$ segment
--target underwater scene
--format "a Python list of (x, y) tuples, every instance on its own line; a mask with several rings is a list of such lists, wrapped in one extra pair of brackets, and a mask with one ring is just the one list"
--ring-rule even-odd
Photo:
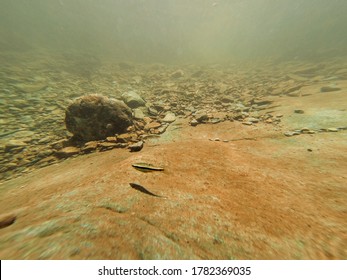
[(30, 0), (0, 0), (0, 259), (8, 259), (223, 260), (347, 259), (347, 0)]

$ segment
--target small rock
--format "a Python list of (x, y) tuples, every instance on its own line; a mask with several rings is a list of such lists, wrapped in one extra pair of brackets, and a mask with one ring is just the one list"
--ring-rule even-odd
[(27, 145), (26, 143), (20, 140), (16, 140), (15, 139), (8, 141), (5, 145), (5, 152), (9, 152), (11, 150), (16, 149), (16, 150), (20, 149), (20, 150), (25, 148)]
[(135, 108), (133, 111), (133, 115), (135, 119), (143, 119), (145, 116), (143, 112), (140, 108)]
[(213, 118), (209, 120), (209, 123), (216, 124), (221, 122), (222, 120), (218, 118)]
[(166, 124), (162, 126), (157, 129), (159, 133), (160, 134), (164, 133), (168, 127), (169, 125), (170, 124)]
[(308, 147), (307, 151), (312, 152), (313, 150), (309, 148)]
[(325, 87), (321, 87), (320, 91), (323, 92), (329, 92), (338, 91), (342, 89), (334, 86), (323, 86)]
[(198, 112), (194, 114), (195, 118), (195, 119), (198, 123), (202, 123), (208, 121), (209, 117), (207, 113), (205, 112)]
[(287, 131), (283, 134), (288, 137), (289, 137), (297, 135), (300, 135), (300, 133), (296, 131)]
[(249, 117), (245, 119), (245, 123), (246, 122), (258, 123), (259, 121), (259, 119), (253, 117)]
[(101, 150), (109, 150), (115, 148), (119, 146), (119, 143), (105, 142), (101, 142), (103, 143), (99, 143), (98, 146), (99, 146)]
[(56, 156), (60, 158), (66, 158), (79, 153), (80, 151), (80, 149), (76, 147), (70, 146), (68, 147), (66, 147), (56, 152)]
[(121, 97), (125, 104), (126, 104), (131, 108), (136, 108), (138, 107), (145, 106), (145, 102), (146, 103), (142, 98), (142, 97), (135, 92), (134, 91), (131, 91), (123, 93)]
[(170, 77), (175, 79), (180, 78), (184, 76), (184, 72), (180, 69), (176, 71), (171, 74)]
[(176, 117), (174, 113), (170, 112), (168, 112), (165, 116), (162, 121), (165, 122), (171, 123), (175, 121), (176, 119)]
[(148, 109), (148, 113), (152, 116), (154, 116), (158, 115), (158, 111), (154, 108), (153, 107), (149, 107)]
[(130, 141), (134, 141), (135, 140), (136, 142), (137, 136), (137, 135), (133, 133), (126, 133), (118, 135), (117, 136), (117, 141), (121, 143), (126, 143)]
[(81, 151), (85, 153), (88, 153), (93, 151), (96, 150), (97, 146), (98, 146), (98, 142), (96, 141), (91, 141), (86, 143), (85, 143), (84, 147), (82, 147)]
[(230, 103), (234, 102), (233, 98), (229, 97), (230, 96), (225, 96), (223, 97), (219, 100), (223, 103)]
[(48, 86), (45, 84), (30, 84), (18, 83), (13, 86), (18, 90), (25, 93), (31, 93), (39, 91), (44, 89)]
[(160, 127), (161, 125), (161, 123), (157, 122), (152, 122), (147, 124), (146, 124), (144, 128), (146, 130), (155, 129)]
[(193, 126), (197, 126), (199, 123), (196, 119), (192, 119), (190, 122), (190, 125)]
[(243, 122), (242, 123), (242, 124), (247, 125), (252, 125), (253, 123), (249, 121), (245, 121)]
[[(118, 139), (116, 138), (118, 137), (109, 136), (111, 137), (107, 137), (106, 140), (108, 142), (112, 142), (116, 143)], [(93, 143), (95, 141), (89, 141), (91, 142), (87, 142), (89, 143)]]
[(340, 131), (336, 128), (328, 128), (327, 131), (330, 132), (337, 132)]
[(143, 147), (144, 142), (142, 141), (140, 141), (136, 143), (128, 146), (128, 147), (130, 150), (130, 152), (136, 152), (140, 151)]

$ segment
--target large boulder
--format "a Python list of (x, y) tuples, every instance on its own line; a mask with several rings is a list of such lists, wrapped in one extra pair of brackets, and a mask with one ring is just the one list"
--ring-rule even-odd
[(123, 133), (132, 123), (132, 113), (129, 107), (121, 101), (100, 95), (95, 94), (77, 98), (70, 104), (66, 110), (65, 122), (67, 130), (74, 134), (75, 137), (85, 141), (100, 140), (118, 133)]

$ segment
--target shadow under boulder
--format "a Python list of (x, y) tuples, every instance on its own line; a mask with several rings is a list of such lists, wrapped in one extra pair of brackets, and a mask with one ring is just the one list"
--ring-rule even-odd
[(128, 127), (132, 125), (132, 111), (124, 102), (104, 96), (95, 94), (93, 95), (89, 95), (77, 98), (67, 107), (65, 114), (65, 122), (67, 130), (74, 134), (76, 138), (84, 141), (101, 140), (106, 138), (106, 137), (125, 132)]

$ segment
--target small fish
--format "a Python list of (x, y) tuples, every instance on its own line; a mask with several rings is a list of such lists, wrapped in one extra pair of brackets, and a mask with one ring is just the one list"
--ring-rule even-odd
[(133, 167), (138, 170), (143, 172), (158, 171), (162, 171), (165, 169), (161, 167), (157, 167), (150, 164), (144, 163), (135, 163), (131, 165), (133, 166)]
[(163, 196), (157, 195), (155, 194), (147, 190), (147, 189), (140, 185), (135, 183), (129, 183), (129, 184), (132, 188), (137, 190), (143, 193), (153, 196), (157, 197), (161, 197)]

